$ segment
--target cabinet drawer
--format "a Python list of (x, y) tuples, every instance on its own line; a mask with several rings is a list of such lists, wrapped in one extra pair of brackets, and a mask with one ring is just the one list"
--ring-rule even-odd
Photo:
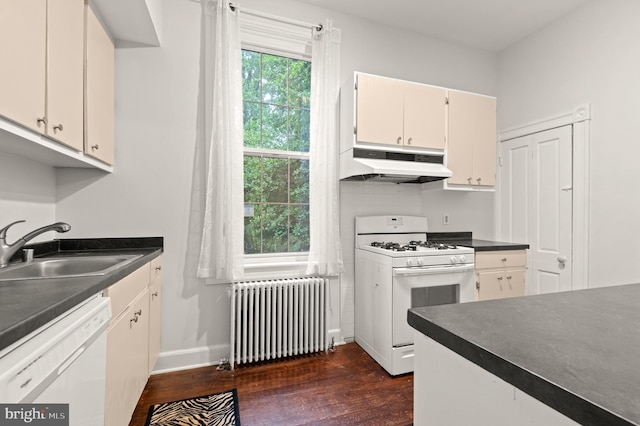
[(149, 264), (146, 264), (140, 268), (108, 288), (104, 292), (106, 296), (111, 298), (112, 318), (116, 318), (131, 302), (136, 296), (148, 286), (149, 274)]
[(480, 252), (475, 254), (475, 269), (501, 268), (520, 267), (525, 267), (527, 259), (526, 250), (511, 250), (509, 251), (500, 251)]

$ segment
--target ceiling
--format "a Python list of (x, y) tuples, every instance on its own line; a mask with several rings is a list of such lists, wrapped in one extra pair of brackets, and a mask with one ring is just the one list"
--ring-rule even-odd
[(396, 0), (392, 1), (374, 0), (296, 0), (302, 2), (352, 15), (374, 22), (419, 33), (424, 35), (491, 51), (501, 51), (589, 1), (590, 0)]

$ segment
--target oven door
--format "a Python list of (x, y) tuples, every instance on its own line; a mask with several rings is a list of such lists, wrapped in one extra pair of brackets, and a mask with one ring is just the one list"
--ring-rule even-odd
[(404, 346), (413, 344), (413, 330), (407, 321), (407, 310), (412, 308), (473, 301), (474, 295), (474, 263), (465, 265), (417, 267), (407, 268), (393, 268), (393, 308), (392, 312), (393, 318), (393, 331), (392, 342), (394, 347)]

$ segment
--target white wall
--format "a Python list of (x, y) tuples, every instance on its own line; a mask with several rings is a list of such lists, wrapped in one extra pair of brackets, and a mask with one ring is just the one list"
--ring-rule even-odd
[(500, 128), (507, 128), (568, 111), (581, 104), (588, 103), (592, 104), (590, 180), (590, 244), (589, 287), (640, 282), (640, 263), (634, 260), (640, 252), (640, 200), (637, 181), (640, 146), (638, 122), (640, 107), (637, 101), (640, 97), (640, 38), (637, 33), (640, 26), (640, 2), (633, 0), (593, 0), (572, 14), (561, 19), (502, 53), (499, 59), (498, 119)]
[[(52, 168), (43, 165), (27, 159), (9, 154), (0, 153), (0, 228), (18, 220), (26, 220), (25, 224), (17, 224), (8, 231), (7, 239), (11, 243), (32, 230), (56, 221), (55, 198), (56, 191), (55, 180), (55, 174)], [(51, 240), (57, 236), (53, 233), (46, 233), (33, 240), (34, 242)]]
[[(46, 166), (32, 167), (29, 161), (16, 162), (15, 171), (34, 169), (30, 178), (16, 186), (0, 182), (0, 208), (11, 210), (11, 214), (2, 213), (6, 223), (16, 216), (37, 218), (42, 221), (66, 220), (73, 226), (67, 237), (163, 236), (165, 240), (163, 263), (164, 290), (161, 358), (157, 368), (168, 369), (215, 362), (228, 354), (229, 332), (229, 305), (225, 286), (204, 286), (184, 279), (192, 166), (195, 138), (199, 51), (200, 4), (187, 0), (163, 0), (162, 48), (117, 49), (116, 56), (116, 165), (113, 175), (90, 170), (61, 169), (55, 172)], [(244, 0), (243, 7), (310, 22), (319, 22), (329, 16), (342, 31), (342, 78), (343, 82), (341, 138), (351, 140), (353, 110), (352, 87), (355, 70), (487, 94), (495, 96), (497, 63), (495, 54), (450, 44), (370, 23), (310, 6), (287, 1)], [(333, 307), (342, 319), (342, 335), (348, 338), (353, 336), (353, 226), (355, 216), (391, 213), (436, 216), (446, 208), (452, 216), (451, 230), (473, 230), (485, 237), (493, 233), (493, 195), (443, 194), (439, 191), (423, 191), (420, 186), (343, 182), (341, 188), (341, 231), (347, 271), (342, 281), (339, 307)], [(469, 215), (464, 212), (477, 203), (483, 204), (486, 215)], [(0, 167), (0, 178), (15, 176)], [(436, 203), (451, 204), (435, 208)]]

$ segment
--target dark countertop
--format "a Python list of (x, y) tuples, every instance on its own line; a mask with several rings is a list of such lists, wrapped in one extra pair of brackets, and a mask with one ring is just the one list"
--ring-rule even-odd
[(531, 248), (528, 243), (514, 243), (477, 239), (473, 238), (471, 232), (427, 232), (427, 240), (441, 241), (446, 243), (474, 248), (475, 252), (484, 251), (520, 250)]
[(408, 322), (415, 329), (549, 406), (583, 425), (640, 425), (640, 284), (628, 285), (488, 301), (410, 309), (408, 313)]
[(98, 253), (144, 254), (143, 256), (123, 267), (105, 275), (73, 278), (25, 280), (20, 280), (0, 282), (0, 351), (73, 307), (79, 303), (115, 283), (161, 254), (163, 249), (163, 237), (153, 238), (116, 238), (55, 240), (51, 242), (30, 245), (26, 248), (34, 248), (36, 257), (44, 257), (57, 254)]

